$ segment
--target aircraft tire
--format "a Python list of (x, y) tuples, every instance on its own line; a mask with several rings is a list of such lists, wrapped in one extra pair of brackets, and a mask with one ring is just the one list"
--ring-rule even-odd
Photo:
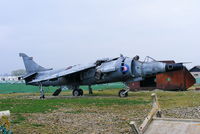
[(39, 97), (41, 98), (39, 99), (45, 99), (45, 96), (43, 95)]
[(80, 90), (78, 89), (74, 89), (72, 93), (74, 97), (75, 96), (80, 96), (81, 94)]
[(128, 96), (128, 92), (124, 94), (123, 93), (127, 90), (121, 89), (123, 90), (120, 90), (118, 95), (120, 96), (118, 97), (127, 97)]

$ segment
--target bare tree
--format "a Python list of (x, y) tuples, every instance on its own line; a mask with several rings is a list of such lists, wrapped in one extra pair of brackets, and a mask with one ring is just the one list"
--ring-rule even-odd
[(11, 75), (14, 76), (19, 76), (27, 74), (25, 73), (27, 72), (23, 69), (17, 69), (19, 70), (15, 70), (11, 72)]

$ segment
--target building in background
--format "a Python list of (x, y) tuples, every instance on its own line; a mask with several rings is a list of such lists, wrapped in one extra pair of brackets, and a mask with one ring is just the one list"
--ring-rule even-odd
[(18, 76), (0, 76), (0, 83), (24, 83), (23, 79), (22, 81)]
[(193, 68), (189, 70), (190, 72), (196, 80), (196, 84), (199, 85), (200, 85), (200, 66), (194, 66)]

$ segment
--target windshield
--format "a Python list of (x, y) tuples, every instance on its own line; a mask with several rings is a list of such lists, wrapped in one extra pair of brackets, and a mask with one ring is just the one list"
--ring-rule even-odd
[(149, 56), (146, 56), (144, 62), (151, 62), (156, 61), (156, 60)]

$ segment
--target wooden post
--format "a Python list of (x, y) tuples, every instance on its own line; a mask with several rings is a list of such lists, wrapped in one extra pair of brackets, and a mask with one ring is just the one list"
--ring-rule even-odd
[(157, 96), (154, 92), (151, 96), (152, 98), (152, 109), (148, 115), (145, 119), (144, 121), (139, 128), (139, 129), (137, 128), (135, 122), (130, 122), (130, 125), (132, 129), (132, 133), (135, 134), (143, 134), (146, 130), (149, 125), (153, 119), (154, 116), (159, 117), (161, 117), (161, 114), (160, 105), (159, 105)]
[(153, 103), (152, 104), (152, 110), (151, 111), (145, 119), (141, 126), (139, 128), (140, 132), (144, 133), (146, 129), (153, 119), (154, 116), (156, 115), (156, 116), (160, 117), (158, 116), (162, 116), (160, 114), (157, 115), (158, 112), (159, 114), (160, 109), (160, 107), (158, 101), (157, 96), (154, 92), (151, 96), (152, 96)]
[(137, 127), (135, 122), (133, 121), (131, 121), (129, 125), (131, 126), (132, 133), (135, 134), (140, 134), (140, 133)]

